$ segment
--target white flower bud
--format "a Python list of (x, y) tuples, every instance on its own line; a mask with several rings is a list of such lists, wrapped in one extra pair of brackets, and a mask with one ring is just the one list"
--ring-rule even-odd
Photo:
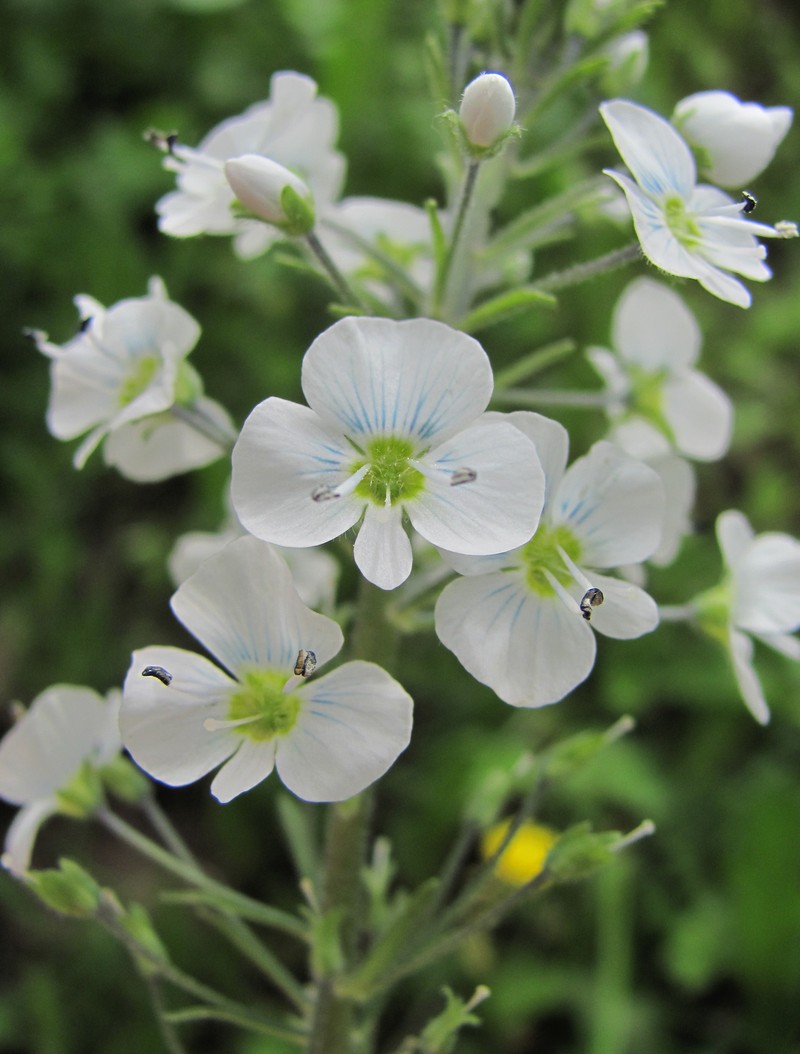
[[(268, 158), (254, 154), (247, 154), (227, 161), (224, 166), (226, 178), (241, 205), (258, 217), (283, 228), (295, 226), (295, 215), (287, 215), (287, 194), (294, 204), (303, 203), (308, 205), (310, 220), (304, 230), (308, 230), (313, 224), (313, 201), (311, 192), (304, 182), (287, 168)], [(289, 233), (303, 233), (291, 229)]]
[(704, 176), (720, 186), (741, 189), (758, 176), (769, 164), (778, 146), (789, 130), (794, 115), (789, 107), (765, 107), (753, 102), (742, 102), (727, 91), (705, 91), (689, 96), (678, 103), (672, 117), (672, 122), (690, 145), (698, 151), (699, 166)]
[(513, 123), (515, 112), (515, 97), (510, 83), (504, 75), (497, 73), (482, 73), (465, 88), (459, 112), (459, 116), (467, 139), (471, 145), (482, 148), (491, 147), (502, 136), (509, 131)]

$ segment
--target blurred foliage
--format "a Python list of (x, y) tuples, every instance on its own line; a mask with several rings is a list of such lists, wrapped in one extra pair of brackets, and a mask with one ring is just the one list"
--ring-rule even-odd
[[(75, 331), (71, 295), (84, 291), (107, 303), (144, 293), (149, 274), (162, 274), (172, 295), (203, 323), (203, 338), (192, 358), (208, 388), (239, 420), (265, 395), (299, 396), (299, 358), (327, 321), (325, 290), (265, 259), (242, 265), (224, 239), (169, 240), (156, 231), (152, 204), (173, 182), (140, 135), (148, 127), (176, 128), (193, 144), (217, 121), (266, 96), (271, 72), (291, 67), (311, 74), (342, 112), (341, 145), (349, 160), (348, 191), (419, 201), (442, 192), (433, 159), (440, 146), (423, 70), (423, 35), (433, 22), (433, 4), (416, 0), (4, 0), (0, 94), (0, 258), (3, 262), (2, 379), (0, 697), (28, 701), (53, 681), (85, 683), (102, 690), (121, 681), (132, 649), (153, 642), (186, 643), (186, 635), (169, 614), (165, 557), (181, 531), (216, 528), (222, 515), (225, 466), (157, 485), (133, 486), (104, 468), (97, 455), (81, 475), (73, 472), (70, 445), (51, 440), (44, 426), (48, 365), (20, 335), (24, 325), (46, 328), (57, 342)], [(757, 656), (774, 716), (771, 727), (758, 729), (739, 700), (723, 655), (682, 627), (667, 626), (651, 638), (625, 643), (602, 640), (594, 676), (565, 702), (537, 713), (513, 713), (470, 679), (438, 642), (419, 636), (404, 651), (402, 679), (418, 703), (413, 745), (381, 784), (378, 823), (393, 839), (403, 881), (418, 882), (438, 868), (471, 786), (492, 767), (509, 765), (522, 743), (536, 749), (566, 734), (633, 713), (638, 730), (541, 798), (539, 820), (558, 828), (586, 818), (601, 827), (629, 828), (650, 815), (659, 832), (594, 881), (536, 900), (497, 933), (403, 987), (388, 1016), (387, 1044), (438, 1011), (444, 982), (463, 994), (486, 981), (493, 996), (479, 1008), (483, 1026), (463, 1034), (458, 1051), (515, 1054), (798, 1054), (800, 1050), (800, 674), (772, 654)], [(653, 575), (654, 594), (678, 603), (714, 581), (720, 568), (711, 530), (718, 511), (740, 506), (758, 529), (800, 533), (797, 408), (800, 257), (796, 243), (770, 245), (775, 281), (754, 289), (754, 308), (746, 314), (711, 298), (695, 285), (681, 287), (704, 329), (703, 368), (729, 391), (738, 407), (734, 447), (723, 465), (700, 466), (696, 530), (675, 567)], [(124, 1054), (161, 1049), (146, 994), (125, 954), (102, 932), (48, 915), (8, 877), (0, 876), (3, 917), (0, 1051), (40, 1054)], [(769, 105), (800, 100), (800, 21), (794, 1), (674, 0), (651, 23), (651, 65), (637, 99), (664, 113), (690, 92), (718, 87)], [(300, 898), (277, 832), (275, 780), (223, 809), (201, 787), (164, 794), (163, 801), (197, 852), (242, 889), (292, 909)], [(233, 967), (228, 955), (185, 917), (158, 905), (154, 873), (91, 829), (56, 821), (38, 847), (43, 865), (63, 855), (90, 861), (98, 878), (151, 907), (177, 962), (202, 964), (204, 979), (224, 990)], [(622, 272), (564, 294), (559, 309), (481, 333), (495, 363), (557, 336), (571, 335), (581, 344), (606, 342), (612, 304), (631, 274)], [(755, 190), (763, 219), (800, 218), (800, 136), (795, 129)], [(239, 1041), (211, 1026), (193, 1030), (191, 1050), (282, 1054), (274, 1041)], [(592, 413), (563, 415), (579, 454), (602, 426)], [(578, 359), (552, 370), (542, 383), (592, 383), (588, 369)], [(560, 189), (550, 176), (515, 188), (509, 206)], [(603, 250), (609, 231), (588, 228), (577, 244), (581, 259)], [(572, 246), (541, 251), (542, 267), (564, 265)], [(558, 105), (542, 118), (542, 138), (558, 123)], [(598, 169), (613, 156), (597, 150)]]

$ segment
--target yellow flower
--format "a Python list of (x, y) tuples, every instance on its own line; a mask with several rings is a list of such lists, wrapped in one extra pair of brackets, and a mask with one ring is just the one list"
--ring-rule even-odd
[[(534, 879), (543, 869), (547, 855), (559, 836), (557, 832), (530, 821), (524, 821), (516, 831), (496, 861), (494, 867), (496, 875), (513, 886), (522, 886)], [(483, 836), (481, 842), (481, 852), (484, 859), (490, 858), (497, 852), (504, 840), (511, 823), (510, 818), (493, 825)]]

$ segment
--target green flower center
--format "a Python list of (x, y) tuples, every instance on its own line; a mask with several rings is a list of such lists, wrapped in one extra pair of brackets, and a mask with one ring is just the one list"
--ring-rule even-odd
[(555, 591), (544, 572), (549, 571), (558, 582), (565, 586), (572, 582), (572, 575), (562, 559), (559, 548), (563, 549), (574, 562), (578, 562), (580, 557), (580, 544), (568, 527), (562, 524), (552, 527), (542, 524), (534, 536), (522, 549), (521, 556), (528, 586), (534, 592), (541, 596), (555, 596)]
[(121, 407), (127, 406), (143, 392), (150, 384), (160, 365), (160, 357), (154, 354), (140, 356), (137, 361), (133, 370), (124, 381), (120, 389), (118, 398)]
[(695, 249), (701, 241), (701, 231), (693, 216), (687, 213), (685, 202), (681, 197), (676, 196), (667, 198), (663, 204), (665, 219), (670, 230), (682, 245), (689, 250)]
[(635, 365), (631, 364), (628, 369), (631, 386), (629, 401), (631, 411), (647, 420), (663, 433), (670, 442), (674, 444), (674, 434), (665, 416), (664, 409), (663, 387), (667, 374), (665, 370), (654, 372), (645, 371)]
[(283, 691), (287, 678), (285, 674), (269, 670), (252, 670), (241, 677), (239, 690), (232, 695), (229, 702), (228, 718), (232, 721), (246, 721), (237, 730), (258, 743), (282, 735), (286, 735), (295, 725), (301, 706), (301, 700), (295, 693)]
[(727, 648), (730, 618), (733, 599), (732, 592), (729, 582), (725, 581), (705, 591), (693, 599), (692, 604), (696, 612), (696, 620), (698, 627)]
[(358, 448), (363, 457), (352, 464), (349, 469), (351, 475), (368, 464), (369, 470), (355, 488), (355, 495), (381, 506), (409, 501), (423, 491), (425, 483), (424, 476), (408, 462), (417, 453), (411, 441), (405, 438), (387, 436), (374, 438), (368, 443), (365, 452)]

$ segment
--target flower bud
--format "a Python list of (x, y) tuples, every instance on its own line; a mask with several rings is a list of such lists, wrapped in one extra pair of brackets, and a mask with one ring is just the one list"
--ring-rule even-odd
[(758, 176), (770, 163), (778, 146), (788, 132), (794, 114), (789, 107), (765, 107), (753, 102), (742, 102), (727, 91), (704, 91), (685, 98), (677, 104), (671, 121), (696, 153), (702, 174), (713, 183), (740, 190)]
[(247, 154), (227, 161), (224, 166), (225, 175), (240, 204), (251, 213), (293, 235), (305, 234), (312, 228), (314, 220), (313, 200), (310, 190), (303, 181), (288, 169), (272, 160), (256, 154)]
[(484, 149), (492, 146), (512, 128), (515, 112), (515, 97), (510, 83), (504, 75), (497, 73), (483, 73), (473, 80), (465, 89), (459, 111), (459, 117), (469, 145)]

